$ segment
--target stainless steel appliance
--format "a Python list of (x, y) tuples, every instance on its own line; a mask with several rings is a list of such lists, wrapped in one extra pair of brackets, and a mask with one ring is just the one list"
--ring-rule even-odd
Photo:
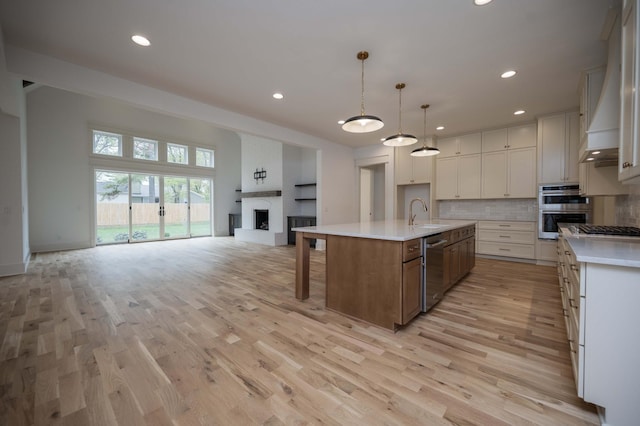
[(443, 248), (450, 242), (450, 230), (444, 232), (429, 236), (423, 239), (424, 244), (423, 251), (424, 256), (423, 260), (424, 264), (422, 277), (423, 281), (422, 304), (422, 312), (426, 312), (430, 309), (442, 298), (445, 291), (444, 280), (444, 257)]
[(590, 197), (584, 197), (579, 194), (579, 186), (576, 184), (561, 184), (557, 185), (540, 185), (538, 195), (539, 218), (538, 219), (538, 237), (544, 239), (558, 239), (558, 223), (577, 224), (584, 224), (592, 222), (592, 207)]

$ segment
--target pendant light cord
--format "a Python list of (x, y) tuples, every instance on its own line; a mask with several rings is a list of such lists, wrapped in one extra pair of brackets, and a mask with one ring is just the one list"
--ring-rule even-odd
[[(401, 99), (402, 86), (400, 86), (399, 91), (399, 134), (403, 134), (402, 129), (401, 116), (401, 112), (402, 104)], [(402, 85), (404, 85), (403, 83)]]
[(423, 133), (424, 139), (423, 144), (423, 148), (426, 148), (427, 145), (426, 144), (427, 137), (426, 136), (426, 110), (428, 106), (423, 106), (424, 114), (424, 120)]
[(364, 97), (364, 62), (365, 58), (361, 59), (361, 116), (365, 116)]

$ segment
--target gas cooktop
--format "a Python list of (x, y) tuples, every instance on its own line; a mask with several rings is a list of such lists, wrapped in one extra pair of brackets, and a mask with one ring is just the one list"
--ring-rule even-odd
[(609, 226), (595, 225), (581, 224), (576, 227), (578, 235), (579, 234), (596, 235), (621, 236), (640, 237), (640, 228), (628, 226)]

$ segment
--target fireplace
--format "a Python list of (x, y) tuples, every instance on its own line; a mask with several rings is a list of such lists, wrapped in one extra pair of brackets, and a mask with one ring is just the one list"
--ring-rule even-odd
[(254, 209), (255, 217), (255, 229), (262, 230), (268, 230), (269, 228), (269, 210), (257, 209), (255, 211)]

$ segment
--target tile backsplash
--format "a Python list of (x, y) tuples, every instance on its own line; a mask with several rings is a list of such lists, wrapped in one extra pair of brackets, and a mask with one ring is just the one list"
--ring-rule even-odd
[(438, 217), (444, 219), (494, 220), (537, 221), (538, 208), (536, 199), (509, 199), (507, 200), (454, 200), (440, 201), (438, 204)]
[(617, 196), (615, 202), (615, 216), (617, 225), (626, 226), (640, 226), (640, 185), (631, 185), (629, 195)]

